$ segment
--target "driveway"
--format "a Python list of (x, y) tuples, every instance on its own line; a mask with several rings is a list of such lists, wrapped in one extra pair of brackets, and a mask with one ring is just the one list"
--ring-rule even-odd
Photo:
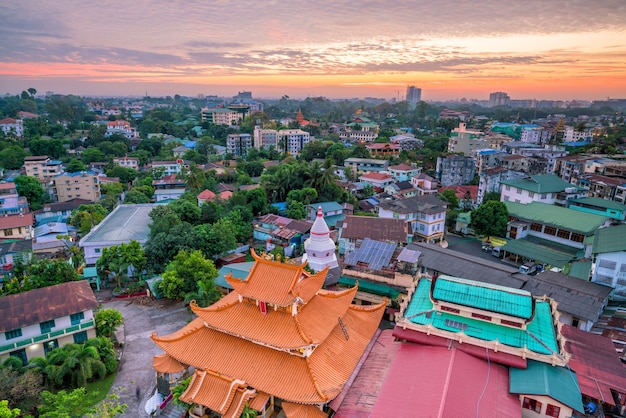
[(118, 368), (118, 372), (113, 382), (112, 391), (119, 387), (126, 388), (120, 394), (120, 402), (129, 405), (122, 417), (137, 418), (147, 416), (144, 407), (147, 399), (154, 393), (156, 386), (155, 372), (152, 366), (153, 356), (162, 352), (150, 339), (151, 333), (156, 332), (160, 335), (167, 335), (181, 328), (191, 320), (192, 316), (182, 302), (173, 302), (166, 300), (151, 300), (145, 297), (130, 299), (115, 299), (102, 304), (106, 308), (114, 308), (122, 313), (124, 320), (124, 326), (119, 329), (117, 335), (122, 334), (124, 341), (122, 357)]

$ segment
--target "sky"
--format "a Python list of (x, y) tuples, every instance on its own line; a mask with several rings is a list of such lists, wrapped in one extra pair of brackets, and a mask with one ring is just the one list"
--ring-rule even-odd
[(489, 92), (506, 91), (512, 99), (601, 100), (626, 97), (626, 0), (431, 0), (350, 0), (265, 0), (259, 1), (149, 0), (90, 2), (83, 0), (19, 0), (0, 3), (0, 94), (17, 94), (29, 88), (63, 94), (122, 96), (210, 95), (233, 96), (240, 91), (251, 91), (255, 98), (305, 97), (350, 98), (374, 97), (404, 100), (408, 84), (422, 89), (422, 100), (488, 99)]

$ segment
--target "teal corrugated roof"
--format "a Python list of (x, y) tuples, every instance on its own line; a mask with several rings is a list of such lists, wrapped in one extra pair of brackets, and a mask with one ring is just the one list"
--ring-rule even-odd
[(572, 370), (568, 368), (555, 366), (545, 363), (528, 360), (526, 369), (510, 368), (509, 392), (514, 394), (529, 395), (545, 395), (579, 412), (583, 412), (582, 397), (580, 390), (576, 373)]
[(528, 241), (528, 240), (521, 239), (519, 240), (509, 240), (502, 248), (502, 250), (539, 262), (555, 267), (562, 268), (568, 263), (575, 258), (577, 250), (573, 248), (571, 252), (551, 248)]
[(233, 277), (246, 280), (252, 268), (255, 263), (254, 261), (248, 261), (250, 262), (235, 263), (223, 266), (218, 270), (218, 275), (215, 279), (215, 283), (219, 286), (225, 288), (232, 289), (232, 286), (226, 281), (225, 276), (231, 272)]
[(89, 279), (87, 278), (93, 278), (98, 276), (97, 271), (97, 267), (85, 267), (83, 270), (83, 278)]
[(565, 181), (556, 175), (554, 174), (543, 174), (539, 175), (535, 175), (528, 177), (500, 181), (502, 185), (509, 185), (524, 190), (530, 191), (536, 193), (551, 193), (562, 192), (566, 188), (575, 186)]
[(571, 263), (571, 267), (568, 275), (582, 280), (589, 281), (590, 273), (592, 265), (592, 261), (579, 261)]
[(587, 235), (591, 235), (603, 224), (611, 218), (607, 216), (598, 215), (579, 211), (558, 206), (535, 202), (524, 204), (508, 201), (504, 202), (508, 209), (509, 215), (524, 220), (548, 225)]
[(343, 214), (338, 214), (336, 215), (332, 215), (324, 217), (324, 219), (326, 223), (329, 227), (335, 227), (337, 223), (345, 219), (347, 215)]
[[(358, 282), (358, 290), (365, 292), (387, 297), (394, 299), (400, 295), (400, 291), (384, 284), (365, 281), (360, 279)], [(355, 284), (356, 280), (353, 278), (343, 276), (339, 278), (338, 283), (352, 288)]]
[(340, 204), (334, 201), (331, 201), (327, 202), (321, 202), (313, 203), (307, 206), (314, 208), (316, 212), (319, 206), (320, 208), (321, 206), (323, 213), (325, 213), (331, 211), (343, 210), (343, 206)]
[(527, 326), (526, 330), (506, 326), (499, 324), (461, 316), (446, 312), (433, 312), (433, 305), (429, 297), (431, 280), (421, 279), (404, 315), (407, 320), (416, 324), (425, 325), (431, 324), (433, 327), (451, 332), (462, 332), (455, 325), (460, 325), (466, 328), (462, 331), (469, 336), (488, 341), (493, 341), (497, 340), (502, 344), (513, 347), (522, 348), (526, 346), (528, 350), (545, 355), (551, 355), (559, 352), (550, 306), (548, 302), (535, 299), (535, 313), (532, 320)]
[(571, 203), (578, 203), (583, 205), (587, 205), (594, 206), (607, 209), (612, 209), (621, 211), (626, 212), (626, 205), (622, 204), (618, 202), (597, 197), (586, 197), (582, 198), (571, 200)]
[(435, 281), (435, 285), (431, 296), (436, 300), (449, 302), (457, 304), (513, 316), (525, 319), (530, 319), (533, 313), (532, 304), (532, 297), (531, 293), (527, 291), (480, 282), (443, 275), (439, 275)]
[(626, 250), (626, 239), (623, 238), (626, 236), (626, 224), (620, 224), (620, 225), (603, 228), (597, 230), (594, 236), (593, 249), (593, 253), (606, 253)]

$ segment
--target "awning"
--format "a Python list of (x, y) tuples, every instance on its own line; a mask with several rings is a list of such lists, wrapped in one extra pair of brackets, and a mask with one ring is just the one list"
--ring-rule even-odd
[[(374, 294), (395, 299), (400, 295), (400, 291), (389, 286), (379, 283), (370, 282), (362, 280), (358, 280), (358, 290), (368, 293)], [(343, 276), (339, 278), (338, 283), (345, 286), (352, 287), (354, 286), (357, 280), (353, 278)]]
[(578, 379), (580, 390), (583, 395), (589, 396), (597, 400), (601, 401), (610, 405), (614, 405), (615, 403), (611, 392), (611, 388), (609, 384), (602, 382), (597, 380), (592, 377), (578, 374)]
[(526, 240), (510, 240), (505, 245), (500, 248), (504, 251), (514, 254), (552, 266), (562, 268), (568, 263), (576, 257), (576, 249), (572, 248), (573, 252), (567, 252), (548, 247), (530, 242)]

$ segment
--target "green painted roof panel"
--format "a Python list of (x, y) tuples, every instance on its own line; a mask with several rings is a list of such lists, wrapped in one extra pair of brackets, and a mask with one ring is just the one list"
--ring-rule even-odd
[(487, 283), (453, 277), (444, 275), (441, 275), (436, 278), (432, 297), (437, 300), (449, 302), (461, 305), (485, 310), (513, 316), (525, 319), (530, 319), (532, 315), (532, 295), (527, 291), (495, 285)]
[(598, 229), (594, 236), (593, 251), (595, 253), (605, 253), (622, 251), (626, 250), (626, 239), (623, 238), (626, 236), (626, 224), (620, 224), (622, 225), (612, 226), (605, 228)]
[[(384, 284), (365, 281), (360, 279), (358, 282), (358, 290), (368, 293), (370, 293), (394, 299), (400, 295), (400, 291)], [(343, 276), (339, 278), (338, 283), (346, 286), (353, 287), (355, 284), (356, 280), (353, 278)]]
[(536, 202), (524, 204), (508, 201), (504, 202), (507, 207), (510, 216), (513, 216), (522, 220), (544, 224), (580, 233), (586, 235), (591, 235), (610, 218), (605, 216), (588, 213), (553, 205)]
[(576, 257), (576, 249), (572, 248), (571, 252), (560, 250), (531, 242), (523, 239), (517, 240), (510, 240), (502, 247), (502, 250), (514, 254), (555, 267), (562, 268), (568, 263)]
[(594, 206), (607, 209), (612, 209), (621, 211), (626, 212), (626, 205), (622, 204), (618, 202), (597, 197), (585, 197), (583, 198), (575, 199), (570, 202), (576, 204), (576, 203), (584, 205)]
[(561, 192), (570, 187), (576, 187), (554, 174), (543, 174), (539, 175), (535, 175), (528, 177), (500, 181), (502, 185), (509, 185), (521, 189), (530, 191), (536, 193), (552, 193)]
[(509, 392), (515, 394), (542, 395), (548, 396), (563, 404), (580, 412), (583, 412), (582, 398), (576, 373), (569, 368), (553, 366), (549, 364), (530, 360), (528, 360), (526, 369), (510, 368)]

